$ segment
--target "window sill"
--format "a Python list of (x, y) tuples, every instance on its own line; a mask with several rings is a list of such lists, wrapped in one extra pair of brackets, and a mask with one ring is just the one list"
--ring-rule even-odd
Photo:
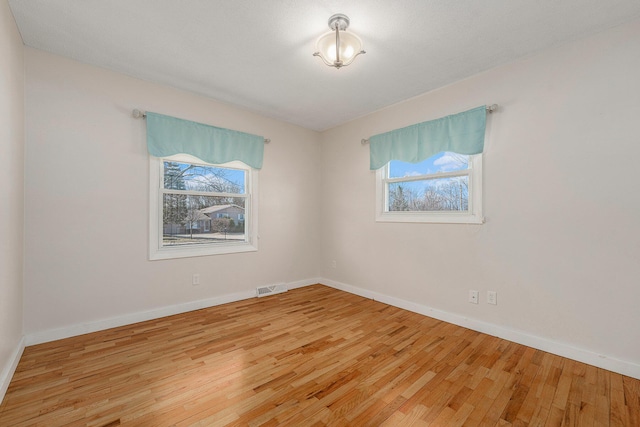
[(158, 249), (151, 249), (149, 255), (149, 261), (157, 260), (172, 259), (192, 257), (217, 255), (238, 253), (251, 252), (257, 251), (257, 245), (245, 242), (240, 243), (234, 243), (224, 244), (208, 245), (200, 247), (165, 247)]
[(464, 224), (477, 224), (479, 225), (484, 223), (484, 217), (477, 215), (466, 213), (449, 213), (445, 214), (425, 212), (424, 213), (410, 212), (386, 212), (384, 213), (379, 213), (376, 217), (376, 222), (387, 222), (410, 223), (441, 223)]

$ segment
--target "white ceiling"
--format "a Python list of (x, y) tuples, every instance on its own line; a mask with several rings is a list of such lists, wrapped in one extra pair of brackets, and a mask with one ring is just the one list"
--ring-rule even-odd
[[(640, 0), (353, 0), (349, 1), (321, 0), (8, 0), (26, 45), (151, 81), (191, 91), (314, 130), (325, 130), (374, 111), (546, 48), (595, 33), (640, 17)], [(362, 37), (367, 53), (358, 57), (352, 65), (339, 70), (328, 67), (312, 55), (317, 37), (328, 31), (327, 20), (333, 13), (344, 13), (351, 18), (350, 30)]]

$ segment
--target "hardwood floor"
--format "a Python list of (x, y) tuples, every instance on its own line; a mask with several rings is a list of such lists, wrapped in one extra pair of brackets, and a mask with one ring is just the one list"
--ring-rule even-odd
[(252, 299), (113, 329), (26, 348), (0, 409), (0, 426), (214, 426), (237, 425), (260, 426), (466, 426), (640, 426), (640, 381), (624, 376), (319, 285), (315, 285), (260, 299)]

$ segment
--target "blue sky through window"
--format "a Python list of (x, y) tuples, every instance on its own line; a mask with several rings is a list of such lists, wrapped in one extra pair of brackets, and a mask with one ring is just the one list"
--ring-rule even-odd
[[(230, 192), (244, 194), (245, 190), (245, 171), (236, 169), (186, 163), (164, 161), (165, 175), (178, 175), (186, 190), (205, 191)], [(166, 188), (177, 188), (170, 186)], [(170, 170), (174, 168), (173, 172)]]
[(469, 164), (469, 156), (450, 152), (441, 152), (421, 162), (415, 163), (411, 163), (394, 160), (390, 161), (389, 172), (389, 178), (398, 178), (447, 172), (467, 169)]

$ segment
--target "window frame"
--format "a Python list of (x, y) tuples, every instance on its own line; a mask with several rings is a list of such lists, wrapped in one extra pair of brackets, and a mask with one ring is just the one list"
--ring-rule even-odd
[[(148, 256), (149, 260), (160, 260), (249, 252), (258, 251), (258, 208), (257, 204), (258, 196), (258, 171), (239, 161), (234, 161), (221, 164), (211, 164), (187, 154), (177, 154), (172, 156), (162, 157), (155, 157), (150, 155), (149, 182), (149, 251)], [(164, 173), (163, 166), (165, 161), (172, 161), (225, 168), (241, 169), (247, 172), (245, 186), (246, 197), (245, 208), (245, 217), (250, 221), (245, 220), (245, 232), (247, 236), (247, 241), (177, 246), (163, 246), (163, 223), (162, 219), (164, 180)]]
[[(484, 224), (482, 204), (482, 172), (483, 154), (469, 155), (469, 168), (461, 171), (438, 173), (436, 177), (441, 178), (460, 176), (468, 176), (469, 184), (469, 210), (464, 212), (458, 211), (388, 211), (388, 195), (389, 183), (414, 181), (421, 178), (408, 177), (404, 179), (400, 178), (389, 178), (389, 163), (376, 171), (376, 222), (436, 223)], [(435, 175), (430, 173), (430, 177)]]

